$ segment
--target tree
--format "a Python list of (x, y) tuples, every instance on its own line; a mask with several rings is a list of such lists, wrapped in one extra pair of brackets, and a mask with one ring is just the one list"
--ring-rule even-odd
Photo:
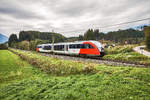
[[(25, 40), (30, 41), (38, 39), (45, 40), (50, 40), (48, 41), (52, 42), (52, 32), (46, 32), (32, 31), (21, 31), (19, 34), (19, 40), (20, 42)], [(67, 38), (62, 35), (58, 33), (54, 33), (55, 42), (64, 42), (66, 39)]]
[(0, 44), (0, 50), (7, 49), (8, 49), (8, 45), (6, 44)]
[(150, 26), (144, 28), (145, 38), (145, 42), (147, 49), (149, 49), (150, 51)]
[(84, 35), (84, 39), (87, 40), (95, 40), (95, 35), (93, 31), (93, 29), (89, 29)]
[(96, 36), (94, 36), (96, 41), (97, 39), (98, 41), (99, 35), (99, 29), (95, 29), (97, 30), (94, 30), (94, 35)]
[(18, 42), (18, 39), (16, 34), (11, 34), (8, 41), (9, 46), (11, 46), (11, 43), (14, 42)]
[(18, 48), (24, 50), (30, 50), (29, 45), (29, 41), (25, 41), (27, 40), (20, 42), (18, 44)]
[(79, 35), (79, 40), (84, 40), (84, 37), (81, 35)]
[(33, 41), (30, 41), (29, 44), (29, 49), (35, 51), (36, 51), (37, 45), (40, 44), (45, 44), (50, 42), (47, 40), (43, 40), (37, 39)]

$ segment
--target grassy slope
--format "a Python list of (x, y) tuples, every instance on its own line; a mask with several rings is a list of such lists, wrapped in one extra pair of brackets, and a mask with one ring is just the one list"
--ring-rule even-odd
[[(150, 98), (150, 94), (149, 96), (150, 91), (149, 86), (150, 88), (150, 69), (142, 68), (119, 67), (113, 67), (102, 65), (95, 65), (97, 66), (97, 70), (99, 70), (100, 71), (95, 74), (89, 74), (85, 75), (83, 74), (64, 76), (54, 76), (43, 73), (45, 72), (40, 72), (39, 69), (35, 69), (25, 62), (21, 60), (15, 55), (7, 51), (0, 51), (0, 68), (4, 70), (0, 70), (2, 81), (1, 79), (1, 83), (3, 83), (0, 88), (0, 99), (24, 99), (28, 100), (33, 99), (37, 100), (40, 99), (65, 99), (63, 100), (70, 99), (75, 100), (82, 99), (80, 100), (87, 99), (85, 100), (89, 99), (100, 100), (98, 99), (106, 100), (106, 99), (110, 100), (114, 99), (127, 100), (133, 99), (136, 100), (149, 100)], [(25, 77), (18, 78), (17, 79), (18, 75), (12, 79), (11, 77), (6, 81), (5, 79), (7, 76), (11, 76), (11, 72), (13, 71), (16, 72), (21, 69), (24, 71), (21, 75)], [(22, 66), (22, 63), (24, 63), (24, 66)], [(4, 83), (8, 83), (5, 86)]]
[(107, 49), (106, 48), (107, 56), (106, 54), (103, 58), (105, 59), (118, 60), (132, 62), (137, 62), (143, 64), (149, 64), (150, 66), (150, 58), (147, 57), (143, 55), (133, 51), (132, 48), (136, 46), (133, 45), (128, 45), (124, 46), (117, 46), (113, 48)]

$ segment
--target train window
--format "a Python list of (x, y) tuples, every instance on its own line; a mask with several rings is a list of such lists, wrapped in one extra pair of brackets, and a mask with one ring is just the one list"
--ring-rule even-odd
[(80, 48), (80, 44), (77, 44), (76, 48), (77, 46), (78, 50)]
[(75, 49), (76, 48), (76, 44), (73, 44), (73, 48)]
[(54, 48), (54, 50), (64, 51), (64, 45), (55, 45)]
[(54, 48), (54, 50), (57, 50), (58, 47), (55, 45)]
[(89, 49), (90, 47), (90, 49), (94, 48), (92, 45), (88, 44), (80, 44), (80, 48), (85, 49)]
[(69, 46), (70, 50), (71, 49), (75, 48), (75, 46), (76, 45), (72, 44), (70, 45)]
[(61, 45), (61, 50), (65, 51), (64, 50), (64, 45)]
[(70, 47), (68, 48), (73, 49), (78, 49), (82, 47), (80, 45), (82, 44), (72, 44), (68, 46)]
[(84, 49), (85, 47), (85, 45), (84, 44), (80, 44), (80, 48)]
[(85, 49), (88, 48), (86, 49), (90, 48), (94, 48), (92, 45), (88, 44), (70, 44), (69, 47), (71, 49), (79, 49), (80, 48)]
[(72, 47), (72, 45), (69, 45), (70, 50)]
[(90, 48), (89, 47), (89, 44), (84, 44), (86, 49)]
[(42, 48), (42, 46), (37, 46), (37, 48)]
[(49, 44), (48, 46), (44, 46), (43, 49), (46, 50), (51, 50), (51, 46)]
[(89, 44), (89, 48), (95, 48), (93, 46)]

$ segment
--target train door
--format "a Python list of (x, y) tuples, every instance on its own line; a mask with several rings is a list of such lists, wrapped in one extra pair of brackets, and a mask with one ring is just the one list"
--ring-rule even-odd
[(66, 51), (68, 51), (68, 45), (66, 45)]
[(65, 54), (66, 54), (70, 53), (68, 51), (68, 47), (70, 46), (66, 45), (65, 46)]

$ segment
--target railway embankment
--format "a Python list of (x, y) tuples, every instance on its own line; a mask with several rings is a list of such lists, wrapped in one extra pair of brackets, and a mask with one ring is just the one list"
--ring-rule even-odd
[[(60, 55), (55, 55), (47, 53), (37, 53), (35, 52), (22, 50), (12, 49), (13, 53), (14, 51), (18, 51), (26, 53), (34, 53), (36, 56), (36, 53), (39, 57), (39, 55), (41, 56), (45, 56), (51, 58), (55, 58), (63, 60), (66, 60), (75, 61), (88, 63), (99, 64), (103, 64), (113, 66), (125, 66), (129, 67), (127, 66), (134, 67), (143, 67), (150, 68), (150, 59), (140, 54), (133, 52), (134, 51), (127, 53), (125, 51), (124, 55), (121, 53), (123, 56), (120, 57), (116, 56), (118, 57), (113, 57), (116, 55), (120, 55), (120, 53), (114, 54), (108, 54), (102, 58), (89, 58), (85, 57), (87, 58), (72, 56)], [(125, 58), (120, 58), (123, 57)], [(113, 58), (115, 59), (112, 59)]]
[(102, 58), (104, 59), (116, 61), (120, 61), (123, 62), (136, 64), (140, 65), (141, 63), (141, 65), (150, 66), (150, 58), (144, 55), (134, 51), (133, 48), (137, 47), (135, 46), (137, 45), (126, 45), (122, 46), (117, 46), (113, 48), (111, 48), (105, 49), (106, 53), (106, 55)]

